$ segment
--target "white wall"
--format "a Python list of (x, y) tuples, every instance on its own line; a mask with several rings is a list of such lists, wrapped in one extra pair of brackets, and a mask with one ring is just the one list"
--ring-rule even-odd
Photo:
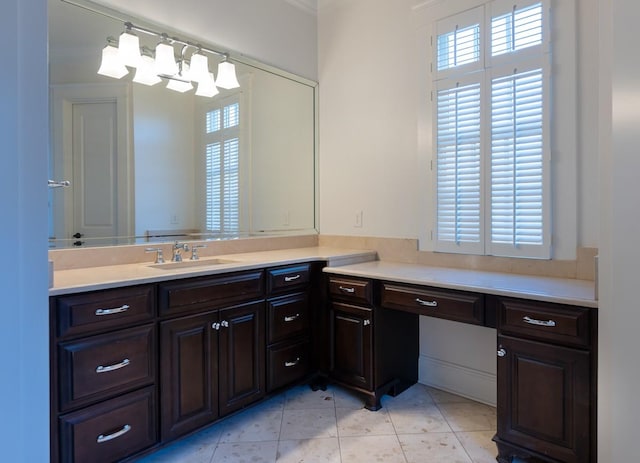
[(196, 112), (193, 94), (184, 94), (168, 90), (163, 86), (146, 86), (133, 84), (132, 88), (133, 92), (133, 122), (135, 129), (133, 136), (135, 159), (135, 213), (136, 235), (143, 236), (147, 230), (191, 229), (199, 229), (200, 225), (196, 215), (196, 150), (194, 138), (200, 125), (195, 122)]
[(317, 80), (316, 40), (316, 16), (283, 0), (247, 0), (239, 1), (227, 0), (221, 1), (183, 0), (179, 2), (167, 0), (96, 0), (100, 3), (173, 28), (202, 39), (310, 79)]
[[(318, 49), (320, 93), (320, 223), (321, 233), (389, 237), (417, 237), (419, 180), (421, 173), (417, 171), (416, 108), (417, 90), (414, 33), (409, 0), (382, 1), (345, 0), (329, 2), (318, 10)], [(362, 228), (355, 228), (356, 211), (363, 211)]]
[(314, 95), (313, 88), (267, 73), (255, 72), (251, 84), (250, 100), (252, 121), (251, 136), (251, 231), (289, 230), (312, 229), (314, 225), (314, 209), (310, 205), (314, 204), (314, 111)]
[(5, 246), (5, 262), (0, 279), (0, 292), (2, 296), (0, 350), (2, 354), (2, 378), (0, 382), (0, 408), (3, 417), (0, 421), (0, 447), (3, 461), (20, 462), (48, 462), (49, 448), (49, 412), (47, 265), (47, 155), (48, 143), (47, 20), (45, 0), (5, 0), (2, 4), (0, 18), (0, 60), (4, 67), (0, 88), (0, 137), (2, 144), (3, 175), (0, 184), (0, 207), (3, 213), (0, 240)]
[[(640, 63), (636, 38), (637, 20), (640, 15), (640, 3), (634, 0), (601, 0), (599, 14), (602, 32), (600, 50), (604, 66), (599, 73), (601, 84), (600, 100), (603, 106), (601, 127), (602, 139), (600, 146), (601, 189), (600, 266), (599, 351), (599, 388), (598, 392), (599, 432), (599, 462), (640, 461), (637, 420), (640, 415), (640, 401), (636, 398), (640, 380), (640, 364), (638, 357), (640, 346), (637, 328), (640, 324), (640, 312), (638, 308), (638, 293), (640, 250), (636, 244), (640, 231), (640, 219), (638, 213), (640, 158), (638, 151), (640, 140)], [(612, 110), (610, 120), (607, 106), (610, 102)]]

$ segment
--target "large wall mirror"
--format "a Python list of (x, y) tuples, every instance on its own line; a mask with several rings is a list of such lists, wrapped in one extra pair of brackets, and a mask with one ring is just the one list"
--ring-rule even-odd
[[(168, 89), (165, 81), (153, 86), (133, 82), (134, 70), (120, 80), (98, 75), (102, 50), (109, 36), (118, 37), (124, 30), (125, 21), (168, 33), (209, 48), (217, 48), (184, 33), (146, 22), (83, 0), (49, 0), (49, 38), (51, 113), (50, 179), (70, 181), (70, 187), (50, 188), (50, 248), (115, 245), (188, 239), (217, 239), (259, 235), (313, 233), (317, 232), (317, 83), (270, 67), (230, 52), (230, 59), (235, 65), (240, 88), (222, 89), (215, 97), (201, 97), (191, 91), (180, 93)], [(229, 112), (238, 118), (229, 133), (221, 135), (210, 125)], [(140, 34), (140, 43), (152, 49), (159, 39)], [(230, 140), (235, 140), (225, 152), (234, 154), (221, 161), (219, 151)], [(215, 72), (215, 62), (210, 62), (210, 69)]]

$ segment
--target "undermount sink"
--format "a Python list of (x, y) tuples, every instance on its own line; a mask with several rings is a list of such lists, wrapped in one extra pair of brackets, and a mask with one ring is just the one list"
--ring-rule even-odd
[(212, 258), (205, 258), (197, 260), (188, 260), (176, 262), (169, 262), (148, 265), (149, 267), (164, 270), (173, 270), (186, 268), (201, 267), (213, 266), (227, 264), (237, 263), (237, 261), (230, 260), (226, 259)]

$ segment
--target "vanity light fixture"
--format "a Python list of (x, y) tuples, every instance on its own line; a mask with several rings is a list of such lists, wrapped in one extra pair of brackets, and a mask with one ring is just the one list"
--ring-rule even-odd
[[(167, 88), (184, 93), (194, 88), (192, 84), (197, 83), (196, 95), (210, 97), (219, 93), (218, 88), (231, 89), (240, 87), (236, 74), (235, 65), (229, 61), (228, 53), (205, 48), (200, 45), (132, 24), (131, 22), (124, 22), (125, 30), (120, 36), (119, 43), (111, 37), (108, 38), (108, 44), (103, 50), (99, 74), (120, 79), (128, 73), (127, 66), (136, 68), (136, 73), (132, 81), (146, 85), (154, 85), (164, 79), (168, 81)], [(155, 49), (155, 56), (153, 56), (151, 50), (144, 46), (140, 50), (140, 39), (133, 31), (161, 38)], [(219, 56), (221, 60), (218, 65), (217, 80), (209, 70), (209, 59), (207, 54)], [(180, 60), (176, 62), (175, 44), (182, 45)], [(188, 50), (194, 50), (189, 57), (187, 53)]]
[(224, 60), (219, 63), (218, 68), (218, 74), (216, 82), (216, 85), (225, 89), (229, 89), (238, 88), (240, 85), (237, 79), (235, 69), (235, 65), (227, 61), (227, 57), (225, 56)]
[(143, 52), (140, 59), (133, 81), (139, 83), (149, 86), (151, 86), (161, 82), (162, 80), (155, 72), (155, 60), (150, 54), (151, 50), (146, 47), (143, 47)]
[(167, 42), (166, 33), (162, 41), (157, 44), (155, 51), (155, 72), (159, 75), (173, 75), (178, 73), (179, 69), (175, 59), (173, 46)]
[(196, 52), (191, 55), (190, 66), (191, 75), (191, 79), (196, 82), (200, 83), (208, 80), (209, 76), (208, 60), (207, 56), (203, 55), (200, 51), (200, 48)]
[(103, 48), (101, 65), (98, 71), (98, 74), (119, 79), (126, 75), (129, 71), (121, 60), (118, 47), (116, 45), (116, 40), (112, 37), (107, 37), (107, 45)]
[(141, 59), (139, 37), (131, 32), (131, 23), (125, 23), (126, 30), (119, 37), (118, 47), (120, 58), (124, 65), (133, 67), (137, 67)]
[(218, 94), (219, 92), (215, 83), (213, 73), (209, 72), (208, 74), (209, 78), (203, 81), (199, 82), (197, 89), (195, 93), (196, 95), (201, 96), (208, 97), (212, 97)]
[(188, 64), (185, 60), (181, 60), (179, 64), (179, 72), (172, 76), (165, 76), (168, 80), (167, 88), (178, 92), (183, 93), (193, 89), (190, 77), (190, 69)]

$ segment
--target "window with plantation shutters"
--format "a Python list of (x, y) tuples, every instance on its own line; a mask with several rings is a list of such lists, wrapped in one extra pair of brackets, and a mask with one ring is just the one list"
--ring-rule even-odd
[(497, 0), (480, 7), (437, 22), (434, 51), (434, 140), (434, 163), (435, 230), (432, 234), (437, 251), (521, 257), (550, 258), (548, 118), (547, 97), (549, 90), (547, 50), (543, 46), (545, 42), (545, 27), (544, 3), (539, 1), (513, 2)]
[(238, 102), (234, 101), (219, 108), (212, 109), (206, 112), (205, 131), (206, 214), (206, 230), (213, 232), (238, 232), (240, 227), (240, 194), (239, 190), (240, 176), (240, 107)]

